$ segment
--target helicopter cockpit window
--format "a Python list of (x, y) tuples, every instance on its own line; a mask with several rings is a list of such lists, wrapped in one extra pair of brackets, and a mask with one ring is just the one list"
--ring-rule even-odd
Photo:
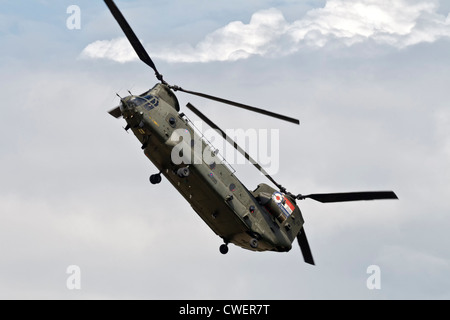
[(136, 97), (134, 98), (128, 102), (128, 106), (129, 105), (133, 107), (136, 107), (144, 103), (146, 103), (146, 100), (142, 98), (138, 97)]
[(148, 96), (143, 97), (150, 102), (150, 104), (154, 106), (155, 107), (157, 107), (159, 105), (159, 101), (158, 97), (151, 95), (146, 95)]
[(146, 104), (144, 106), (145, 109), (150, 110), (158, 106), (159, 104), (159, 100), (156, 96), (150, 95), (148, 95), (144, 97)]

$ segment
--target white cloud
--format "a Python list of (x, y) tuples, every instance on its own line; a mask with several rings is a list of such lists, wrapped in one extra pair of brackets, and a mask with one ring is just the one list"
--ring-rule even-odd
[(249, 25), (239, 21), (235, 21), (209, 34), (200, 42), (194, 47), (187, 45), (180, 46), (179, 48), (168, 48), (155, 55), (160, 58), (175, 62), (198, 62), (221, 61), (232, 61), (247, 58), (252, 55), (266, 55), (276, 50), (277, 41), (285, 35), (289, 27), (289, 25), (280, 11), (276, 9), (269, 9), (260, 11), (252, 15)]
[(123, 63), (139, 59), (128, 40), (124, 37), (108, 40), (102, 40), (96, 41), (90, 44), (82, 51), (81, 56), (83, 58), (103, 58)]
[[(197, 45), (183, 44), (152, 51), (152, 56), (170, 62), (193, 62), (232, 61), (248, 58), (253, 55), (267, 56), (281, 54), (290, 54), (304, 47), (320, 48), (326, 46), (331, 40), (347, 46), (371, 40), (379, 44), (392, 46), (399, 49), (425, 42), (433, 42), (444, 37), (450, 37), (450, 15), (446, 17), (437, 13), (438, 4), (436, 1), (402, 0), (391, 1), (385, 0), (328, 0), (324, 7), (308, 11), (304, 17), (291, 23), (286, 20), (280, 10), (276, 9), (261, 10), (253, 14), (248, 25), (240, 21), (235, 21), (207, 35)], [(120, 62), (128, 62), (138, 58), (125, 38), (92, 42), (83, 50), (82, 57), (111, 59)]]

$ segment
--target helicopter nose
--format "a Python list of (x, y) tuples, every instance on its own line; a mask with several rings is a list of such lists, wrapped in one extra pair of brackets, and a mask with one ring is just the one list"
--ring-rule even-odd
[(121, 98), (121, 102), (119, 106), (122, 116), (126, 119), (130, 119), (134, 117), (135, 112), (134, 111), (135, 109), (133, 104), (130, 104), (126, 98), (122, 99)]
[(120, 108), (121, 111), (124, 112), (129, 112), (134, 110), (135, 104), (131, 101), (132, 100), (129, 97), (121, 99)]
[(121, 110), (122, 115), (126, 114), (128, 110), (126, 105), (122, 100), (119, 106), (120, 112)]
[(128, 102), (129, 98), (128, 100), (124, 99), (121, 99), (121, 103), (120, 104), (123, 109), (127, 109), (132, 105), (128, 104)]

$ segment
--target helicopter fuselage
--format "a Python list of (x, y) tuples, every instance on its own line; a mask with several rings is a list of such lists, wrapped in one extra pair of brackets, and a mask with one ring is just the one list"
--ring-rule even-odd
[(264, 251), (268, 250), (283, 252), (290, 250), (295, 239), (304, 222), (299, 207), (295, 204), (295, 200), (265, 184), (260, 184), (253, 192), (248, 190), (235, 175), (233, 169), (224, 159), (219, 157), (211, 145), (197, 132), (189, 119), (179, 112), (179, 104), (175, 95), (169, 87), (163, 84), (157, 84), (154, 88), (138, 96), (132, 95), (121, 99), (120, 111), (127, 123), (126, 130), (130, 129), (141, 143), (145, 154), (165, 177), (191, 205), (194, 210), (216, 234), (224, 240), (225, 244), (232, 243), (243, 248), (255, 251)]

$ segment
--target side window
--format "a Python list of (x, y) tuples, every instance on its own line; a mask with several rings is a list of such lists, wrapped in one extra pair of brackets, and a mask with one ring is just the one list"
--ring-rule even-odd
[(173, 128), (176, 128), (177, 124), (177, 120), (175, 116), (171, 114), (169, 114), (166, 118), (167, 123)]
[(157, 97), (150, 95), (148, 95), (143, 98), (143, 99), (145, 102), (144, 108), (150, 111), (151, 110), (159, 105), (159, 100)]

